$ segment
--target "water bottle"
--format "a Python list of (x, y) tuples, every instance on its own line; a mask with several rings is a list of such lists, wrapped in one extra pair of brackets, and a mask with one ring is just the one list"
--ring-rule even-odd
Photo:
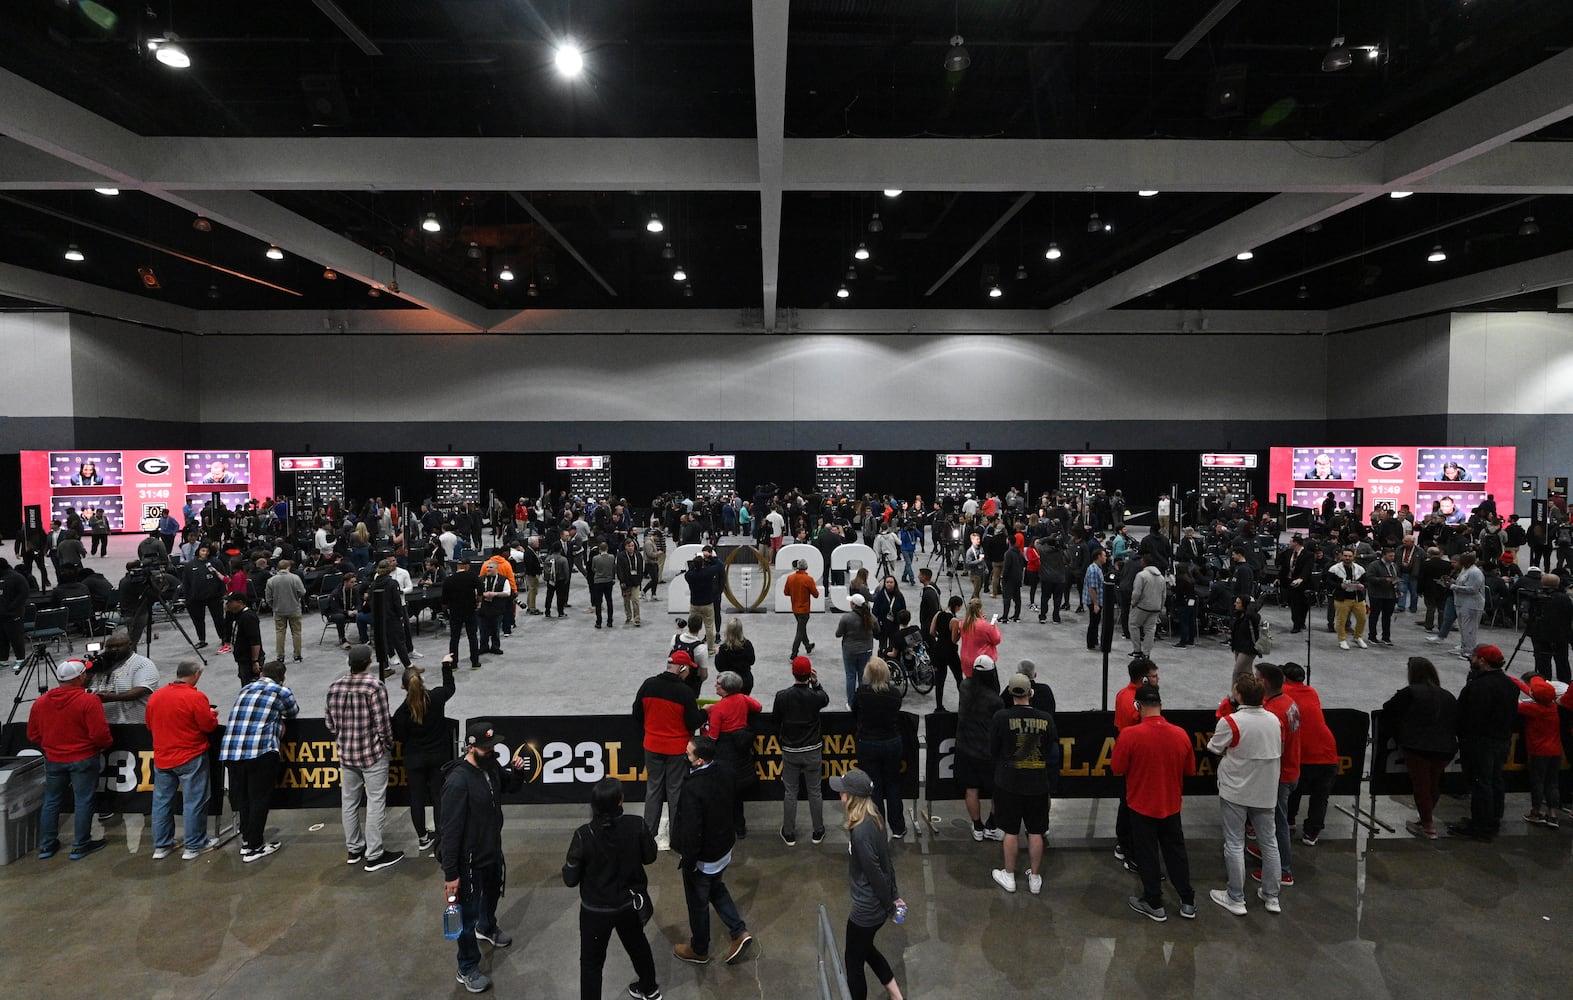
[(895, 909), (893, 921), (897, 924), (902, 924), (908, 912), (908, 907), (904, 904), (898, 904)]
[(451, 940), (459, 938), (462, 932), (463, 924), (463, 918), (455, 896), (448, 896), (447, 905), (443, 913), (442, 925), (444, 938)]

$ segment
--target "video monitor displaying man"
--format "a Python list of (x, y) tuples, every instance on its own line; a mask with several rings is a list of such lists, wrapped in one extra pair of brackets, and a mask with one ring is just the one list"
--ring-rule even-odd
[(61, 496), (50, 496), (50, 517), (59, 520), (64, 524), (71, 509), (75, 509), (86, 523), (95, 510), (103, 509), (112, 531), (124, 531), (124, 503), (121, 494), (76, 494)]
[(1456, 482), (1482, 484), (1488, 482), (1489, 464), (1489, 448), (1448, 448), (1444, 449), (1420, 449), (1418, 453), (1416, 479), (1422, 483), (1441, 482), (1451, 483)]
[(97, 452), (49, 452), (50, 488), (91, 487), (119, 487), (123, 481), (122, 453), (117, 451), (101, 451)]
[(1485, 493), (1477, 491), (1461, 491), (1441, 489), (1419, 490), (1416, 495), (1417, 503), (1415, 510), (1418, 517), (1440, 512), (1446, 524), (1464, 525), (1476, 506), (1485, 501)]
[(1346, 508), (1353, 508), (1354, 494), (1352, 489), (1326, 489), (1298, 487), (1292, 490), (1290, 502), (1293, 506), (1310, 508), (1320, 511), (1328, 493), (1332, 493), (1335, 506), (1341, 501)]
[(1295, 448), (1292, 459), (1293, 477), (1296, 482), (1333, 481), (1353, 481), (1357, 476), (1357, 448)]
[(243, 485), (250, 483), (249, 451), (215, 451), (211, 452), (184, 452), (186, 483), (216, 486)]

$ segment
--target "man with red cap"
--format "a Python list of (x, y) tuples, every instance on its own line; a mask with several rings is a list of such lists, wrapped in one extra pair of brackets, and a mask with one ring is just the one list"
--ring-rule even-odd
[(670, 652), (666, 670), (647, 679), (640, 687), (632, 708), (634, 718), (642, 727), (647, 777), (644, 813), (645, 822), (661, 850), (669, 850), (669, 839), (661, 831), (663, 804), (669, 804), (668, 825), (676, 813), (683, 782), (690, 766), (686, 755), (689, 737), (704, 721), (693, 688), (687, 682), (688, 675), (696, 669), (692, 657), (683, 649)]
[(795, 655), (790, 663), (794, 684), (775, 693), (772, 711), (782, 755), (783, 819), (780, 836), (788, 846), (795, 846), (797, 801), (800, 781), (806, 790), (812, 827), (811, 836), (813, 844), (820, 844), (825, 836), (822, 802), (822, 769), (823, 741), (820, 713), (830, 702), (808, 657)]
[(1505, 788), (1503, 774), (1513, 733), (1519, 689), (1503, 672), (1504, 658), (1502, 651), (1494, 645), (1474, 646), (1470, 659), (1470, 674), (1457, 699), (1457, 721), (1461, 760), (1470, 786), (1471, 812), (1469, 819), (1448, 825), (1449, 834), (1489, 842), (1498, 833), (1505, 806)]

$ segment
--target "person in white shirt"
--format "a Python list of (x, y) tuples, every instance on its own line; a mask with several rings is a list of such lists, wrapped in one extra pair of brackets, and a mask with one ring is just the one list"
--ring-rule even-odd
[(328, 530), (325, 521), (316, 529), (314, 541), (317, 550), (324, 558), (335, 550), (335, 541)]
[(1365, 638), (1367, 619), (1365, 586), (1362, 580), (1365, 574), (1364, 568), (1355, 561), (1354, 549), (1343, 549), (1340, 560), (1327, 571), (1334, 581), (1334, 609), (1336, 629), (1340, 648), (1348, 651), (1350, 635), (1345, 631), (1350, 615), (1354, 616), (1353, 637), (1361, 648), (1369, 648)]
[(1157, 503), (1157, 519), (1160, 532), (1166, 535), (1170, 534), (1172, 519), (1172, 499), (1166, 494), (1160, 496)]
[[(1224, 833), (1223, 853), (1228, 883), (1227, 890), (1210, 890), (1210, 899), (1233, 914), (1243, 916), (1247, 911), (1244, 893), (1245, 874), (1244, 847), (1246, 823), (1269, 834), (1274, 828), (1283, 740), (1282, 722), (1262, 705), (1265, 692), (1262, 682), (1252, 674), (1236, 675), (1232, 692), (1233, 712), (1220, 717), (1207, 749), (1222, 758), (1217, 769), (1220, 808)], [(1261, 889), (1257, 892), (1269, 913), (1280, 913), (1280, 862), (1276, 838), (1265, 834), (1256, 841), (1262, 852)]]
[(438, 538), (446, 559), (451, 566), (457, 558), (457, 547), (459, 543), (459, 537), (454, 531), (451, 525), (444, 524), (443, 529)]

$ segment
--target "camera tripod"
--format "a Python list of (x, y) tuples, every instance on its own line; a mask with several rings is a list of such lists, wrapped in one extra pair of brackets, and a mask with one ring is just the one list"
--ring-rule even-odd
[(153, 614), (157, 605), (163, 606), (168, 622), (175, 627), (200, 662), (206, 667), (207, 661), (177, 617), (162, 579), (163, 570), (155, 568), (148, 575), (148, 585), (144, 591), (131, 620), (143, 623), (142, 643), (144, 647), (144, 655), (151, 659), (151, 643), (155, 637)]
[[(5, 722), (5, 731), (10, 733), (12, 724), (21, 705), (38, 699), (24, 697), (24, 693), (28, 686), (36, 680), (36, 689), (40, 697), (48, 690), (50, 680), (57, 677), (57, 664), (48, 650), (45, 642), (35, 642), (32, 651), (16, 672), (21, 678), (12, 705)], [(16, 747), (6, 745), (3, 749), (6, 754), (10, 754)]]

